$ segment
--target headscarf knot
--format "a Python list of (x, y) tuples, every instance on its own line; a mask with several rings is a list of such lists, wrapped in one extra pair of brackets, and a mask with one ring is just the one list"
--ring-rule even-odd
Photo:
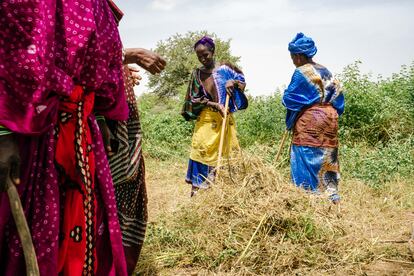
[(298, 33), (293, 40), (289, 43), (288, 50), (293, 54), (303, 54), (309, 58), (312, 58), (317, 52), (317, 48), (312, 38), (306, 36), (302, 33)]

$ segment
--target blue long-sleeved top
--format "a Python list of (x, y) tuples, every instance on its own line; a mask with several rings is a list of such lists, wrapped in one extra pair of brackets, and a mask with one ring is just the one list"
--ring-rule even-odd
[(283, 105), (287, 108), (286, 121), (286, 127), (290, 130), (294, 127), (297, 117), (303, 109), (317, 103), (330, 103), (337, 111), (340, 116), (344, 110), (345, 101), (340, 84), (326, 67), (318, 64), (306, 64), (299, 67), (295, 70), (288, 88), (285, 90), (282, 101)]

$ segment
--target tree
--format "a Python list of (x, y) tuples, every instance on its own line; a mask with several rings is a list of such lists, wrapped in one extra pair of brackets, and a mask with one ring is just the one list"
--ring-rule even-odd
[(158, 75), (150, 75), (148, 84), (150, 91), (162, 97), (170, 97), (179, 95), (180, 91), (184, 91), (192, 71), (200, 64), (194, 52), (193, 45), (197, 40), (206, 35), (214, 39), (216, 46), (216, 50), (215, 54), (217, 62), (229, 62), (235, 65), (239, 62), (240, 57), (232, 56), (230, 50), (230, 40), (225, 41), (218, 38), (216, 34), (205, 31), (200, 31), (196, 32), (188, 32), (184, 35), (180, 34), (176, 34), (166, 40), (158, 42), (155, 51), (167, 60), (167, 65), (164, 71)]

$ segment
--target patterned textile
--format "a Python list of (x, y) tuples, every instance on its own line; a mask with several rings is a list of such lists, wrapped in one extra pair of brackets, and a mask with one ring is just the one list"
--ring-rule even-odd
[(315, 104), (310, 107), (305, 109), (297, 120), (293, 130), (293, 134), (292, 143), (296, 145), (319, 147), (337, 148), (339, 143), (338, 140), (338, 112), (329, 104)]
[[(207, 179), (211, 181), (214, 179), (214, 169), (217, 164), (219, 143), (223, 119), (220, 113), (212, 108), (207, 107), (204, 108), (196, 122), (192, 140), (192, 145), (186, 178), (186, 182), (193, 185), (194, 187), (205, 188), (209, 185), (209, 181), (206, 181)], [(223, 147), (223, 158), (228, 158), (233, 153), (239, 151), (239, 146), (237, 138), (235, 123), (233, 116), (229, 113), (228, 118), (228, 125), (226, 129), (225, 139)]]
[(318, 64), (306, 64), (296, 69), (293, 75), (292, 80), (288, 87), (285, 91), (282, 102), (287, 109), (286, 124), (288, 129), (293, 129), (293, 144), (291, 154), (291, 170), (293, 182), (297, 185), (316, 192), (325, 191), (330, 194), (331, 199), (335, 200), (339, 199), (337, 192), (337, 187), (339, 182), (338, 147), (338, 116), (342, 114), (344, 109), (344, 96), (339, 82), (335, 80), (329, 70)]
[(57, 122), (57, 112), (60, 97), (69, 96), (73, 89), (74, 85), (80, 85), (95, 93), (95, 111), (108, 118), (119, 120), (126, 119), (128, 112), (124, 95), (124, 87), (122, 75), (122, 47), (116, 25), (107, 2), (103, 0), (94, 0), (88, 1), (81, 5), (77, 1), (71, 2), (56, 0), (20, 1), (6, 0), (1, 3), (0, 15), (1, 20), (0, 37), (0, 88), (1, 93), (0, 102), (0, 124), (13, 132), (28, 134), (37, 134), (46, 132), (52, 123)]
[(201, 188), (208, 187), (209, 183), (213, 182), (215, 177), (214, 168), (213, 166), (209, 166), (196, 161), (190, 159), (189, 161), (187, 173), (185, 181), (187, 182), (185, 183), (191, 184), (196, 187)]
[(61, 181), (65, 190), (65, 194), (62, 201), (64, 206), (61, 227), (61, 243), (59, 247), (58, 270), (67, 275), (78, 275), (82, 274), (89, 275), (96, 274), (98, 265), (96, 251), (97, 229), (97, 209), (99, 208), (95, 194), (95, 156), (92, 150), (92, 136), (87, 121), (88, 116), (92, 113), (94, 102), (94, 93), (89, 93), (85, 95), (82, 87), (76, 85), (69, 98), (62, 101), (59, 109), (60, 119), (56, 129), (56, 147), (55, 160), (61, 172)]
[(122, 233), (122, 238), (127, 265), (128, 274), (132, 275), (138, 261), (144, 241), (148, 217), (147, 210), (147, 195), (145, 181), (145, 172), (144, 159), (140, 160), (136, 176), (128, 181), (120, 183), (115, 186), (115, 193), (117, 201), (118, 212)]
[[(218, 102), (224, 106), (226, 97), (226, 92), (225, 85), (228, 80), (237, 80), (244, 83), (245, 79), (243, 74), (231, 66), (226, 64), (224, 64), (213, 70), (212, 74), (215, 88), (214, 95), (206, 91), (203, 86), (200, 76), (200, 70), (198, 69), (194, 70), (191, 76), (183, 108), (181, 113), (186, 120), (195, 120), (206, 105), (207, 101), (213, 101)], [(229, 107), (230, 112), (234, 112), (238, 109), (235, 101), (232, 97), (230, 100)], [(239, 89), (235, 89), (233, 93), (236, 95), (242, 93)]]
[(112, 12), (114, 16), (114, 18), (117, 24), (120, 22), (124, 15), (124, 14), (120, 8), (111, 0), (107, 0)]
[[(245, 84), (245, 79), (243, 74), (230, 65), (223, 64), (219, 67), (214, 69), (212, 73), (213, 85), (213, 91), (206, 91), (197, 69), (193, 74), (189, 84), (186, 98), (186, 102), (194, 103), (196, 108), (198, 108), (200, 113), (196, 114), (190, 110), (186, 110), (185, 105), (182, 114), (187, 120), (192, 119), (197, 119), (193, 134), (189, 165), (187, 171), (186, 182), (200, 188), (206, 185), (199, 181), (205, 179), (210, 179), (215, 176), (211, 172), (217, 164), (219, 143), (223, 119), (220, 113), (215, 109), (206, 106), (206, 101), (212, 101), (217, 102), (224, 106), (225, 105), (226, 91), (225, 85), (228, 80), (237, 80)], [(231, 98), (229, 104), (229, 113), (223, 150), (223, 156), (228, 158), (233, 151), (239, 150), (239, 146), (237, 138), (235, 123), (232, 113), (238, 110), (234, 100)], [(233, 93), (243, 93), (239, 89), (235, 89)]]
[(110, 165), (115, 188), (115, 192), (122, 235), (122, 239), (127, 263), (128, 273), (132, 274), (136, 266), (144, 240), (147, 221), (147, 198), (145, 182), (145, 168), (141, 145), (142, 141), (142, 135), (137, 104), (132, 84), (128, 81), (130, 76), (130, 72), (127, 66), (124, 67), (125, 85), (125, 91), (128, 102), (129, 110), (129, 116), (127, 121), (108, 121), (117, 149), (116, 153), (109, 158)]
[(136, 177), (142, 156), (142, 134), (137, 104), (133, 88), (128, 79), (131, 74), (126, 65), (124, 69), (125, 93), (129, 109), (128, 119), (123, 121), (109, 121), (108, 124), (112, 133), (116, 150), (116, 154), (109, 158), (112, 175), (115, 186), (119, 183), (124, 182)]
[(300, 113), (306, 108), (318, 103), (330, 103), (336, 110), (339, 116), (343, 113), (345, 103), (341, 85), (333, 76), (329, 70), (321, 65), (317, 64), (307, 64), (299, 67), (295, 70), (290, 83), (283, 96), (282, 103), (287, 109), (286, 123), (288, 130), (292, 129)]
[[(225, 106), (226, 96), (227, 92), (225, 87), (227, 80), (236, 80), (242, 82), (240, 83), (245, 83), (245, 78), (242, 73), (237, 71), (233, 68), (226, 64), (219, 67), (213, 71), (213, 77), (217, 91), (218, 97), (218, 101), (221, 105)], [(231, 96), (229, 106), (229, 111), (232, 113), (236, 112), (238, 109), (235, 102)], [(233, 94), (244, 93), (240, 91), (241, 90), (237, 88), (233, 90)]]
[[(190, 159), (209, 166), (216, 166), (218, 158), (218, 153), (223, 120), (221, 114), (217, 111), (211, 108), (204, 108), (196, 122), (192, 139)], [(226, 129), (224, 145), (223, 146), (223, 157), (228, 157), (232, 151), (239, 150), (239, 146), (237, 138), (235, 122), (232, 114), (228, 114), (228, 121)]]
[[(126, 120), (129, 110), (126, 104), (122, 74), (122, 48), (116, 25), (107, 2), (103, 0), (77, 1), (48, 0), (26, 1), (3, 0), (1, 4), (0, 15), (0, 124), (13, 132), (19, 145), (21, 161), (21, 184), (17, 186), (32, 236), (41, 275), (68, 275), (79, 272), (72, 269), (59, 271), (59, 255), (61, 246), (68, 237), (74, 242), (85, 242), (86, 251), (79, 255), (68, 249), (66, 256), (76, 256), (81, 266), (76, 266), (88, 275), (127, 275), (126, 266), (112, 180), (100, 132), (93, 113), (98, 112), (108, 118)], [(6, 193), (0, 193), (0, 275), (25, 275), (25, 263), (21, 245), (11, 213)], [(91, 102), (90, 90), (94, 92), (93, 112), (85, 110), (75, 130), (66, 132), (62, 119), (71, 121), (80, 116), (77, 109), (71, 119), (61, 112), (65, 105), (64, 101), (69, 99), (77, 86), (82, 86), (85, 98), (76, 104)], [(88, 136), (75, 148), (82, 163), (76, 163), (77, 169), (72, 171), (62, 171), (55, 161), (61, 157), (57, 151), (57, 132), (60, 139), (69, 138), (68, 147), (75, 144), (75, 133), (83, 135), (89, 127)], [(74, 216), (79, 224), (70, 228), (65, 222), (69, 215)], [(78, 176), (72, 188), (68, 181), (71, 172)], [(75, 190), (85, 192), (77, 195), (70, 194)], [(77, 202), (68, 204), (71, 197)], [(75, 152), (71, 150), (71, 161)], [(93, 179), (93, 185), (87, 185)], [(59, 124), (58, 132), (54, 129)]]
[(305, 189), (319, 193), (322, 192), (328, 194), (331, 200), (335, 200), (339, 199), (338, 190), (338, 185), (340, 176), (339, 171), (338, 152), (338, 148), (323, 148), (303, 146), (292, 145), (291, 154), (291, 176), (293, 181), (296, 185)]

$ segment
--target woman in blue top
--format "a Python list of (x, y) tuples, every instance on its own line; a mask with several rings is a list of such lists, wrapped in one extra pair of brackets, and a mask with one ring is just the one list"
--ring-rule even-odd
[(292, 180), (296, 185), (315, 192), (326, 192), (334, 203), (339, 202), (340, 198), (338, 194), (339, 171), (338, 152), (338, 117), (344, 112), (344, 97), (340, 84), (326, 67), (316, 63), (312, 59), (317, 51), (314, 41), (302, 33), (298, 33), (294, 39), (289, 43), (289, 49), (293, 63), (296, 67), (291, 82), (284, 93), (282, 103), (287, 108), (286, 123), (287, 129), (293, 131), (291, 155), (291, 172)]

